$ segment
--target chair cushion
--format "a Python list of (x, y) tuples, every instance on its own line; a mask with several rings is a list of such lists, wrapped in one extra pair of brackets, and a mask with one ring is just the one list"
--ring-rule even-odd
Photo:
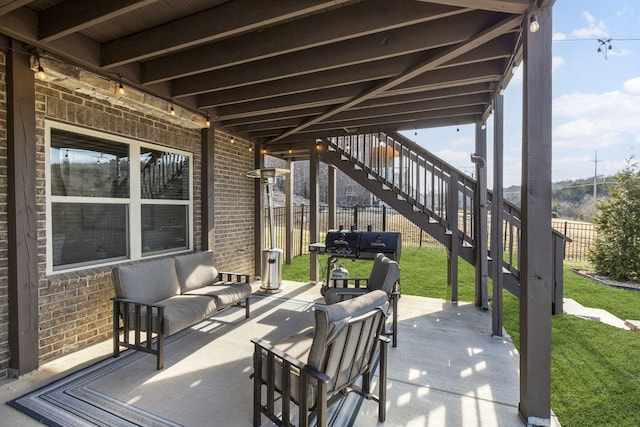
[(387, 294), (382, 291), (376, 290), (360, 296), (334, 304), (316, 307), (314, 312), (315, 318), (315, 334), (309, 355), (308, 364), (319, 370), (323, 370), (322, 365), (324, 353), (328, 345), (343, 331), (351, 317), (358, 317), (371, 311), (379, 307), (383, 307), (383, 312), (386, 313), (387, 305)]
[(213, 251), (208, 251), (198, 252), (174, 257), (181, 293), (185, 293), (189, 291), (203, 287), (214, 282), (218, 275), (218, 271), (215, 265)]
[(112, 271), (112, 275), (116, 296), (122, 298), (126, 298), (138, 301), (154, 303), (176, 295), (180, 294), (180, 288), (173, 258), (166, 259), (153, 260), (135, 264), (125, 265), (115, 267)]
[(217, 300), (218, 309), (235, 304), (251, 296), (252, 289), (249, 283), (237, 283), (221, 282), (218, 284), (210, 285), (188, 291), (183, 295), (202, 295), (214, 298)]
[(368, 293), (370, 289), (364, 288), (331, 288), (327, 290), (324, 296), (325, 303), (329, 305), (337, 303), (346, 300)]
[(379, 289), (384, 291), (389, 295), (393, 290), (393, 286), (400, 278), (400, 271), (398, 263), (385, 256), (382, 254), (378, 254), (375, 259), (373, 265), (367, 284), (367, 288), (370, 290), (375, 290)]
[[(190, 295), (178, 295), (156, 302), (165, 306), (164, 313), (164, 326), (163, 335), (168, 336), (188, 327), (214, 314), (217, 309), (217, 300), (208, 296)], [(146, 332), (146, 326), (147, 318), (146, 311), (144, 308), (141, 313), (141, 330)], [(152, 323), (152, 332), (159, 332), (159, 318), (154, 313)], [(134, 322), (134, 313), (130, 313), (130, 322)]]
[[(297, 334), (284, 339), (273, 345), (273, 346), (298, 360), (303, 361), (307, 360), (313, 338), (314, 331), (314, 327), (310, 327)], [(293, 366), (290, 375), (290, 394), (293, 401), (297, 404), (300, 402), (300, 383), (299, 385), (300, 370)], [(275, 367), (274, 378), (276, 390), (282, 392), (282, 377), (283, 365), (281, 359), (275, 358)], [(314, 405), (316, 397), (316, 388), (313, 381), (308, 388), (308, 404), (310, 407)], [(265, 384), (267, 381), (267, 376), (268, 362), (266, 352), (262, 352), (262, 379)]]

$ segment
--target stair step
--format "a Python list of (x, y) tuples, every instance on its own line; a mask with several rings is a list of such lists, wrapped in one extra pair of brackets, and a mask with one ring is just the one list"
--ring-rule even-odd
[(402, 201), (406, 201), (406, 198), (399, 194), (397, 194), (397, 199)]
[(363, 170), (362, 167), (356, 164), (354, 164), (354, 169), (357, 170)]

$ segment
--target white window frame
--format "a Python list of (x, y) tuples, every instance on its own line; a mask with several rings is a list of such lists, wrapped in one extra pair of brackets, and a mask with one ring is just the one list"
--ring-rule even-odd
[[(46, 232), (47, 237), (46, 250), (46, 275), (82, 270), (136, 260), (147, 259), (172, 254), (184, 253), (193, 250), (194, 229), (193, 200), (193, 154), (185, 151), (77, 126), (45, 119), (45, 132)], [(119, 198), (52, 196), (51, 191), (51, 168), (50, 157), (52, 128), (126, 144), (129, 146), (130, 152), (129, 170), (130, 186), (129, 198)], [(54, 268), (53, 264), (52, 203), (66, 203), (78, 203), (113, 204), (128, 205), (129, 258), (117, 261), (93, 262), (79, 266)], [(140, 152), (143, 147), (165, 152), (170, 152), (186, 156), (189, 162), (189, 189), (188, 200), (146, 199), (141, 199), (140, 166)], [(187, 248), (146, 255), (142, 254), (142, 206), (150, 204), (187, 206)]]

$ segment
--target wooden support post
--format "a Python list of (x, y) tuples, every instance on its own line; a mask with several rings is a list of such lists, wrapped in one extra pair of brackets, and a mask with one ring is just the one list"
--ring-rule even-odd
[(533, 426), (548, 426), (550, 422), (551, 366), (551, 303), (553, 287), (552, 262), (551, 195), (551, 169), (552, 147), (551, 135), (552, 81), (551, 69), (552, 57), (552, 7), (533, 10), (540, 24), (539, 30), (533, 33), (524, 28), (523, 89), (522, 208), (522, 245), (520, 251), (521, 280), (520, 313), (520, 394), (519, 414), (526, 423)]
[(487, 174), (486, 170), (487, 154), (487, 148), (486, 123), (477, 122), (475, 136), (475, 154), (471, 157), (476, 166), (475, 168), (477, 180), (477, 185), (473, 200), (474, 206), (473, 210), (474, 214), (474, 241), (475, 263), (475, 305), (485, 310), (489, 309), (488, 294), (488, 245), (487, 241), (488, 237), (487, 228)]
[(215, 140), (214, 138), (215, 132), (213, 128), (203, 128), (201, 131), (201, 159), (202, 164), (201, 179), (201, 240), (200, 244), (201, 250), (213, 249), (214, 233), (214, 167), (215, 163), (214, 154)]
[(294, 220), (293, 204), (294, 182), (294, 172), (292, 159), (287, 159), (286, 168), (290, 171), (285, 178), (285, 204), (286, 208), (285, 219), (286, 223), (285, 230), (285, 260), (286, 264), (290, 264), (293, 257)]
[[(264, 193), (265, 191), (261, 179), (254, 179), (254, 192), (255, 196), (254, 211), (254, 225), (255, 229), (254, 236), (254, 258), (255, 274), (262, 276), (262, 251), (265, 246), (265, 230), (266, 224), (264, 210), (265, 205), (264, 200), (265, 196)], [(264, 165), (264, 156), (262, 153), (262, 148), (260, 145), (256, 145), (254, 151), (254, 169), (261, 169)]]
[[(319, 233), (319, 167), (318, 150), (320, 146), (314, 143), (310, 145), (309, 171), (310, 179), (309, 183), (310, 187), (309, 191), (310, 197), (309, 228), (309, 243), (318, 243)], [(320, 267), (318, 259), (314, 256), (310, 256), (310, 282), (314, 283), (318, 283), (319, 271)]]
[(328, 229), (337, 229), (336, 218), (336, 168), (332, 165), (328, 165)]
[(11, 49), (6, 51), (7, 65), (6, 75), (7, 87), (7, 181), (8, 187), (7, 210), (8, 228), (7, 232), (8, 252), (9, 346), (10, 353), (9, 374), (16, 377), (39, 368), (38, 324), (38, 247), (36, 191), (36, 166), (37, 161), (36, 142), (35, 94), (34, 74), (30, 67), (30, 58), (22, 53), (25, 49), (19, 41), (11, 40)]
[(503, 156), (504, 114), (504, 96), (499, 94), (495, 98), (494, 114), (493, 167), (493, 196), (491, 210), (491, 236), (492, 280), (493, 299), (492, 306), (492, 330), (493, 336), (499, 337), (503, 336), (503, 292), (504, 278), (502, 270), (503, 256), (503, 235), (502, 231), (503, 223), (503, 206), (504, 202), (503, 191)]
[(447, 218), (449, 222), (450, 244), (448, 250), (448, 268), (447, 272), (448, 284), (451, 290), (450, 297), (453, 304), (458, 304), (458, 256), (461, 242), (459, 234), (458, 217), (458, 210), (459, 178), (456, 172), (452, 172), (448, 186), (447, 199)]

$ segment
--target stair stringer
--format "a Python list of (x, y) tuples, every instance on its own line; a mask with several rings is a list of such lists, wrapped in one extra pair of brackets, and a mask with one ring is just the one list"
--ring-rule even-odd
[[(343, 158), (340, 154), (334, 151), (325, 151), (319, 155), (320, 160), (336, 167), (373, 194), (386, 203), (417, 226), (443, 244), (446, 248), (451, 249), (452, 241), (452, 233), (448, 230), (439, 222), (432, 222), (430, 216), (422, 210), (415, 211), (414, 206), (410, 201), (398, 199), (398, 194), (391, 189), (385, 191), (384, 187), (385, 183), (378, 179), (372, 180), (367, 176), (372, 173), (361, 169), (356, 169), (353, 163), (347, 159)], [(473, 265), (474, 263), (474, 254), (473, 247), (464, 246), (461, 238), (458, 239), (459, 255), (466, 261)], [(389, 189), (394, 187), (387, 186)]]

